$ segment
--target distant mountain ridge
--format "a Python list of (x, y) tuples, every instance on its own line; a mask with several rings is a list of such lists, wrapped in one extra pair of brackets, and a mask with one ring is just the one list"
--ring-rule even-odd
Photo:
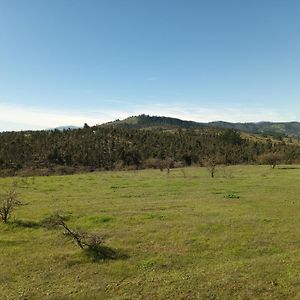
[(82, 128), (77, 126), (71, 125), (67, 125), (65, 126), (60, 126), (50, 130), (57, 130), (61, 131), (68, 130), (72, 130)]
[(111, 122), (106, 123), (102, 125), (107, 125), (123, 127), (130, 128), (146, 129), (149, 128), (192, 128), (207, 127), (207, 124), (204, 124), (193, 121), (189, 121), (183, 120), (176, 118), (160, 116), (151, 116), (143, 114), (142, 115), (134, 116), (129, 117), (123, 120), (118, 120)]
[(220, 122), (210, 122), (208, 125), (223, 128), (230, 128), (235, 129), (246, 132), (259, 134), (272, 135), (280, 135), (294, 137), (300, 137), (300, 122), (292, 121), (294, 122), (269, 122), (247, 123), (236, 123), (224, 122), (218, 121)]
[(205, 123), (198, 122), (192, 121), (187, 121), (176, 118), (159, 116), (151, 116), (143, 114), (138, 116), (132, 116), (123, 120), (118, 120), (111, 122), (103, 124), (105, 126), (109, 125), (112, 126), (141, 129), (162, 128), (166, 129), (179, 128), (187, 129), (191, 128), (195, 129), (196, 128), (213, 127), (225, 129), (234, 129), (245, 132), (250, 133), (268, 135), (280, 135), (285, 136), (296, 137), (300, 137), (300, 122), (292, 121), (294, 122), (260, 122), (256, 123), (252, 122), (244, 123), (235, 123), (220, 121)]

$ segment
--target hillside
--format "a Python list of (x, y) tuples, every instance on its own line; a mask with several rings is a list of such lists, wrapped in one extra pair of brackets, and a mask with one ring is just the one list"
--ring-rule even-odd
[(109, 125), (127, 128), (143, 129), (154, 128), (163, 128), (167, 129), (176, 128), (186, 128), (184, 129), (193, 128), (199, 128), (208, 127), (207, 124), (204, 124), (192, 121), (187, 121), (176, 118), (156, 116), (151, 116), (143, 114), (142, 115), (129, 117), (123, 120), (116, 120), (116, 121), (103, 124), (104, 126)]
[(234, 123), (224, 122), (218, 121), (220, 122), (212, 122), (208, 125), (221, 128), (235, 129), (240, 130), (246, 132), (267, 135), (279, 135), (295, 137), (300, 137), (300, 122), (269, 122), (247, 123)]
[[(173, 119), (171, 125), (168, 118), (162, 118), (160, 123), (156, 122), (158, 117), (148, 119), (148, 128), (152, 130), (141, 130), (140, 118), (132, 118), (131, 122), (136, 122), (137, 129), (118, 126), (96, 126), (92, 127), (86, 126), (81, 129), (67, 130), (61, 131), (57, 130), (22, 132), (8, 132), (0, 133), (0, 176), (13, 175), (24, 175), (21, 170), (29, 170), (29, 174), (38, 173), (34, 170), (43, 170), (43, 174), (52, 174), (57, 166), (62, 167), (61, 172), (68, 173), (78, 170), (94, 169), (105, 170), (151, 168), (161, 168), (162, 166), (204, 164), (205, 159), (212, 156), (221, 163), (228, 164), (241, 164), (258, 163), (261, 156), (270, 153), (280, 153), (283, 162), (292, 162), (300, 159), (300, 148), (298, 142), (288, 141), (289, 139), (276, 140), (248, 133), (225, 129), (218, 129), (214, 127), (192, 128), (196, 123)], [(164, 124), (164, 121), (168, 125), (164, 128), (172, 128), (165, 130), (155, 128), (155, 124)], [(190, 130), (179, 130), (184, 126)], [(183, 124), (180, 128), (176, 123)]]
[(142, 114), (144, 115), (134, 116), (130, 117), (123, 120), (118, 120), (104, 124), (105, 126), (108, 125), (129, 128), (143, 129), (158, 128), (163, 128), (167, 129), (176, 128), (182, 128), (186, 129), (191, 128), (199, 128), (212, 127), (230, 129), (234, 129), (250, 133), (268, 135), (280, 136), (300, 137), (300, 122), (269, 122), (247, 123), (234, 123), (219, 121), (207, 123), (196, 122), (192, 121), (187, 121), (175, 118), (167, 117), (151, 116)]

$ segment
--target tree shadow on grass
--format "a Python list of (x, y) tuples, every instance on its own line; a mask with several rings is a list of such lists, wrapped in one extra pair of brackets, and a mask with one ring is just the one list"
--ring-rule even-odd
[(292, 167), (279, 167), (276, 169), (281, 170), (287, 170), (300, 169), (300, 167), (294, 167), (290, 166)]
[(17, 227), (30, 228), (37, 228), (41, 227), (41, 226), (40, 222), (36, 222), (31, 220), (29, 220), (16, 219), (12, 221), (11, 224)]
[(108, 260), (124, 260), (129, 258), (128, 254), (126, 253), (122, 250), (118, 249), (114, 249), (110, 247), (101, 245), (99, 246), (95, 246), (86, 248), (83, 250), (86, 257), (90, 260), (94, 262)]
[(28, 241), (26, 240), (16, 240), (18, 241), (12, 240), (0, 240), (0, 247), (9, 246), (15, 246), (24, 245), (24, 243), (28, 243)]

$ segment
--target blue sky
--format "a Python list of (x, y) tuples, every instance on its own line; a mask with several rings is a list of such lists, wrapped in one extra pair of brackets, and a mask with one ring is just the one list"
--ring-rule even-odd
[(96, 124), (141, 113), (171, 116), (198, 121), (208, 121), (219, 120), (244, 122), (265, 120), (280, 121), (300, 120), (300, 0), (206, 0), (96, 0), (43, 0), (0, 0), (0, 130), (38, 129), (66, 125)]

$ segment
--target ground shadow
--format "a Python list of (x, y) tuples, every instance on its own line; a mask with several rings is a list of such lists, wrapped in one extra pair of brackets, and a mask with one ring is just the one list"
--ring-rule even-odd
[(124, 250), (118, 249), (114, 249), (110, 247), (100, 245), (102, 246), (99, 246), (89, 247), (83, 250), (85, 255), (91, 260), (95, 262), (97, 261), (110, 260), (124, 260), (129, 258), (128, 254), (123, 251)]
[(12, 221), (11, 224), (18, 227), (31, 228), (37, 228), (41, 227), (41, 224), (38, 222), (37, 222), (30, 220), (29, 220), (16, 219)]
[(12, 240), (0, 240), (0, 247), (5, 246), (14, 246), (23, 245), (24, 243), (28, 243), (28, 241), (26, 240), (16, 240), (18, 241)]

